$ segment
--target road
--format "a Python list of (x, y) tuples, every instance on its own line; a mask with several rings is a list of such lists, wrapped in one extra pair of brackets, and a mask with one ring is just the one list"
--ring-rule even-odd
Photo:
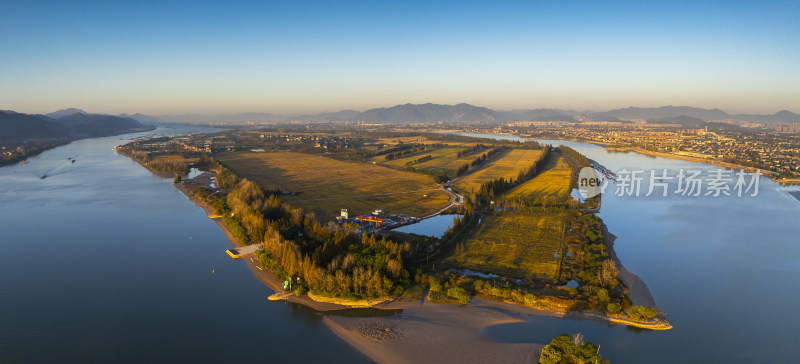
[(423, 220), (431, 217), (436, 216), (451, 208), (462, 204), (463, 196), (457, 194), (449, 190), (443, 185), (439, 185), (439, 189), (450, 197), (450, 204), (434, 213), (421, 218)]

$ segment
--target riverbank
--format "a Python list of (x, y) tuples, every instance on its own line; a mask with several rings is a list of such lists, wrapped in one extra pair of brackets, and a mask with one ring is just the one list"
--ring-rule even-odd
[[(191, 192), (194, 188), (201, 187), (207, 187), (211, 181), (211, 177), (215, 175), (213, 172), (206, 172), (210, 176), (198, 176), (202, 178), (199, 182), (192, 179), (185, 179), (181, 182), (173, 185), (179, 190), (193, 203), (204, 210), (207, 216), (215, 222), (225, 234), (233, 248), (240, 248), (245, 246), (235, 238), (229, 228), (224, 222), (221, 216), (217, 216), (212, 207), (200, 200)], [(351, 305), (345, 305), (332, 302), (327, 302), (323, 300), (319, 301), (312, 299), (310, 295), (305, 295), (300, 297), (293, 295), (286, 295), (284, 300), (304, 305), (312, 308), (318, 311), (331, 311), (357, 307), (370, 307), (361, 302), (355, 302)], [(262, 268), (259, 261), (252, 256), (249, 256), (242, 259), (252, 271), (255, 277), (275, 293), (284, 292), (282, 282), (270, 271)]]
[[(403, 314), (386, 317), (358, 317), (338, 316), (334, 313), (325, 315), (324, 321), (337, 336), (377, 362), (462, 362), (466, 361), (487, 362), (526, 362), (535, 361), (545, 343), (506, 343), (489, 340), (483, 333), (485, 329), (494, 325), (527, 321), (527, 315), (539, 315), (578, 320), (588, 320), (605, 323), (615, 323), (657, 330), (672, 328), (662, 323), (641, 323), (626, 319), (610, 317), (598, 312), (580, 312), (538, 309), (505, 302), (488, 300), (475, 297), (467, 304), (433, 304), (424, 297), (415, 301), (400, 301), (388, 298), (379, 300), (353, 302), (311, 295), (286, 295), (284, 300), (307, 306), (321, 312), (336, 311), (349, 308), (374, 308), (388, 310), (403, 309)], [(191, 191), (198, 187), (208, 187), (213, 181), (214, 174), (208, 171), (193, 179), (185, 179), (174, 185), (222, 229), (232, 246), (236, 248), (244, 246), (233, 235), (228, 227), (211, 207), (196, 197)], [(243, 259), (258, 280), (275, 292), (283, 292), (281, 281), (271, 272), (262, 268), (259, 261), (251, 256)], [(632, 278), (621, 276), (636, 304), (654, 303), (652, 297), (644, 284), (634, 284), (639, 278), (632, 274)], [(620, 265), (620, 272), (628, 272)]]
[[(733, 170), (743, 170), (747, 172), (754, 173), (758, 170), (763, 175), (769, 178), (773, 181), (785, 185), (795, 185), (800, 184), (800, 178), (790, 179), (784, 179), (779, 177), (779, 173), (772, 171), (712, 159), (695, 157), (670, 153), (652, 151), (636, 147), (614, 147), (612, 143), (589, 140), (582, 140), (560, 136), (553, 138), (560, 140), (597, 145), (603, 147), (608, 151), (625, 153), (628, 152), (633, 152), (654, 157), (682, 160), (699, 163), (714, 165)], [(527, 139), (548, 139), (546, 138), (534, 138), (527, 136), (519, 135), (520, 138)], [(508, 135), (506, 134), (497, 134), (500, 135)]]
[(772, 171), (731, 163), (721, 161), (712, 159), (702, 158), (688, 156), (669, 153), (650, 151), (645, 149), (629, 147), (625, 148), (615, 148), (607, 147), (606, 149), (610, 151), (627, 152), (634, 152), (645, 155), (665, 158), (683, 160), (691, 162), (701, 163), (714, 165), (733, 170), (743, 170), (750, 173), (754, 173), (758, 172), (769, 178), (773, 181), (782, 185), (796, 185), (800, 184), (800, 178), (793, 178), (791, 179), (781, 178), (779, 173)]
[(670, 153), (651, 151), (646, 149), (635, 147), (614, 147), (606, 146), (606, 150), (613, 152), (635, 152), (641, 154), (650, 156), (689, 161), (690, 162), (709, 164), (718, 166), (733, 170), (743, 170), (747, 172), (754, 173), (759, 170), (761, 174), (770, 178), (776, 182), (781, 182), (778, 178), (778, 173), (771, 171), (761, 169), (712, 159), (695, 157), (684, 155)]
[[(24, 162), (31, 158), (33, 158), (44, 152), (72, 142), (72, 140), (66, 139), (62, 140), (47, 142), (32, 143), (33, 145), (23, 143), (21, 144), (16, 144), (4, 145), (5, 148), (11, 150), (12, 155), (8, 156), (4, 155), (0, 158), (0, 167), (14, 165), (18, 163)], [(17, 152), (15, 147), (21, 147), (26, 150), (22, 153)]]
[[(624, 317), (608, 316), (600, 312), (588, 312), (538, 308), (525, 306), (507, 302), (487, 300), (475, 297), (471, 302), (480, 302), (481, 306), (489, 306), (518, 314), (537, 315), (574, 319), (580, 319), (615, 323), (655, 330), (666, 330), (673, 327), (663, 319), (653, 322), (640, 322)], [(310, 293), (302, 296), (288, 295), (283, 298), (288, 301), (308, 306), (322, 312), (353, 308), (404, 309), (411, 307), (420, 302), (425, 303), (426, 299), (408, 302), (389, 297), (367, 300), (352, 301), (348, 300), (321, 296)], [(608, 232), (607, 228), (604, 224), (603, 230), (613, 258), (618, 270), (620, 279), (628, 289), (628, 295), (633, 305), (639, 305), (656, 308), (655, 300), (644, 282), (637, 276), (626, 269), (619, 260), (613, 250), (613, 245), (616, 237)], [(212, 208), (194, 196), (190, 190), (199, 187), (207, 187), (212, 181), (213, 173), (207, 172), (193, 179), (186, 179), (174, 185), (196, 205), (203, 208), (209, 218), (213, 219), (224, 232), (234, 248), (244, 247), (232, 234), (227, 225), (223, 222), (221, 217), (216, 216)], [(284, 292), (281, 281), (269, 271), (262, 269), (259, 262), (252, 257), (246, 257), (245, 261), (256, 277), (275, 292)], [(429, 302), (428, 305), (438, 305)]]

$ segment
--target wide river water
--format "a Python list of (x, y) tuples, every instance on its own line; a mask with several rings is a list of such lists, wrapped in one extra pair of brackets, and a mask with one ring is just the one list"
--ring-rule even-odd
[[(615, 153), (593, 144), (553, 140), (538, 140), (543, 143), (569, 146), (613, 171), (647, 170), (640, 196), (617, 196), (615, 183), (611, 183), (602, 197), (601, 217), (612, 234), (616, 235), (615, 250), (623, 265), (643, 279), (650, 289), (660, 310), (665, 311), (674, 328), (667, 331), (650, 331), (591, 322), (532, 316), (528, 323), (493, 326), (484, 333), (494, 340), (514, 342), (545, 342), (558, 333), (584, 333), (585, 339), (600, 345), (601, 355), (615, 362), (634, 363), (708, 363), (713, 362), (800, 363), (800, 346), (796, 342), (800, 335), (800, 204), (788, 191), (797, 189), (784, 187), (761, 176), (757, 197), (688, 197), (673, 193), (677, 186), (677, 179), (669, 181), (668, 197), (662, 197), (659, 187), (653, 195), (645, 197), (649, 183), (649, 170), (656, 170), (658, 176), (667, 168), (669, 176), (676, 177), (680, 170), (702, 170), (703, 174), (721, 167), (685, 161), (652, 157), (634, 153)], [(502, 136), (503, 139), (520, 139), (513, 136)], [(474, 135), (484, 137), (500, 137), (495, 135)]]
[[(230, 260), (223, 251), (231, 246), (219, 227), (172, 185), (171, 179), (160, 179), (126, 157), (116, 154), (111, 148), (137, 136), (211, 131), (203, 128), (175, 126), (146, 133), (78, 141), (46, 152), (26, 163), (0, 169), (0, 362), (368, 362), (367, 358), (336, 337), (322, 322), (322, 316), (309, 308), (285, 302), (266, 302), (270, 290), (257, 280), (244, 263)], [(800, 348), (795, 342), (800, 335), (800, 203), (775, 183), (762, 178), (757, 198), (621, 197), (613, 195), (613, 184), (604, 196), (600, 215), (617, 238), (615, 248), (624, 265), (643, 279), (675, 328), (668, 331), (645, 331), (604, 324), (533, 316), (527, 323), (492, 326), (484, 334), (495, 341), (545, 342), (559, 333), (583, 332), (587, 340), (600, 344), (601, 355), (616, 362), (632, 363), (675, 362), (799, 362)], [(556, 141), (570, 146), (611, 169), (717, 169), (701, 164), (632, 154), (611, 153), (589, 144)]]
[(77, 141), (45, 152), (23, 164), (0, 168), (0, 363), (35, 362), (134, 362), (336, 362), (349, 363), (370, 362), (367, 358), (339, 338), (323, 324), (321, 315), (303, 306), (285, 302), (267, 302), (271, 291), (258, 280), (243, 262), (231, 260), (224, 251), (231, 246), (222, 230), (167, 180), (155, 176), (128, 158), (117, 154), (111, 149), (136, 136), (211, 131), (203, 128), (175, 126), (146, 133)]

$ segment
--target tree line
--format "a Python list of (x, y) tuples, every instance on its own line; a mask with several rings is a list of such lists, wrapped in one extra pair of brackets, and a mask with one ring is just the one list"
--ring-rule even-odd
[(516, 179), (512, 178), (506, 179), (502, 177), (494, 180), (487, 181), (481, 184), (473, 199), (477, 201), (481, 201), (485, 202), (493, 200), (500, 195), (535, 176), (542, 171), (548, 162), (552, 153), (550, 148), (545, 148), (543, 153), (539, 157), (527, 170), (520, 171)]
[(227, 196), (212, 202), (212, 206), (221, 214), (234, 237), (244, 244), (263, 243), (264, 249), (257, 254), (263, 266), (271, 270), (281, 279), (292, 279), (299, 294), (307, 291), (326, 296), (352, 298), (371, 298), (402, 293), (410, 278), (403, 262), (410, 260), (412, 251), (410, 243), (398, 243), (366, 233), (359, 238), (356, 225), (321, 224), (314, 215), (283, 202), (274, 194), (268, 195), (254, 182), (239, 177), (228, 168), (214, 160), (210, 160), (209, 164), (216, 173), (219, 186)]
[(432, 159), (432, 155), (427, 155), (420, 158), (407, 162), (406, 165), (409, 165), (418, 164)]
[(467, 173), (471, 169), (476, 167), (482, 163), (496, 154), (504, 150), (506, 148), (502, 147), (497, 147), (485, 153), (468, 163), (466, 163), (458, 168), (456, 172), (457, 177), (461, 176)]
[(487, 147), (483, 144), (477, 144), (467, 149), (463, 150), (457, 152), (457, 157), (460, 158), (471, 154), (479, 150), (486, 148)]

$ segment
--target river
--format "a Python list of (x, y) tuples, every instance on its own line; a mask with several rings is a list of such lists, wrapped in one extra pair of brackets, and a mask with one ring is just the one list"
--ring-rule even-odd
[[(335, 336), (324, 324), (320, 313), (288, 302), (266, 302), (270, 290), (257, 280), (245, 264), (231, 260), (223, 251), (231, 246), (218, 226), (165, 179), (157, 177), (129, 159), (114, 152), (111, 148), (139, 136), (211, 131), (195, 127), (162, 127), (152, 132), (78, 141), (44, 152), (26, 164), (0, 167), (0, 362), (336, 362), (359, 363), (369, 359)], [(623, 264), (647, 283), (660, 309), (666, 312), (675, 329), (667, 331), (643, 331), (616, 325), (533, 316), (526, 323), (491, 326), (484, 334), (495, 341), (544, 343), (559, 333), (583, 333), (587, 340), (600, 344), (601, 355), (619, 363), (732, 362), (798, 362), (800, 347), (795, 342), (800, 333), (800, 317), (795, 310), (800, 298), (800, 203), (778, 185), (762, 177), (757, 198), (619, 197), (612, 192), (604, 195), (600, 215), (617, 238), (615, 248)], [(611, 169), (717, 169), (712, 166), (630, 153), (610, 153), (592, 144), (552, 141), (568, 145)]]
[(0, 348), (0, 362), (320, 362), (369, 362), (367, 358), (338, 338), (322, 321), (322, 316), (309, 308), (286, 302), (267, 302), (270, 290), (257, 280), (245, 264), (232, 260), (224, 253), (231, 245), (220, 228), (174, 187), (171, 180), (156, 177), (133, 161), (114, 152), (112, 148), (138, 136), (208, 132), (208, 128), (174, 126), (138, 134), (82, 140), (41, 153), (27, 164), (0, 167)]
[[(800, 203), (787, 192), (791, 190), (761, 176), (757, 197), (691, 197), (672, 194), (677, 187), (676, 181), (670, 181), (668, 197), (655, 194), (644, 198), (647, 184), (643, 184), (641, 196), (617, 196), (614, 182), (603, 193), (600, 215), (612, 234), (616, 235), (615, 250), (622, 263), (646, 282), (660, 310), (664, 311), (674, 328), (667, 331), (648, 331), (591, 322), (531, 316), (528, 323), (501, 325), (488, 328), (484, 334), (495, 340), (515, 342), (544, 342), (560, 333), (583, 333), (586, 340), (599, 344), (602, 357), (621, 363), (692, 363), (725, 362), (795, 363), (800, 361), (800, 347), (795, 343), (800, 334), (800, 314), (796, 311), (800, 296)], [(680, 170), (715, 170), (721, 167), (685, 161), (652, 157), (634, 153), (614, 153), (592, 144), (552, 140), (537, 140), (542, 143), (569, 146), (613, 171), (628, 170), (668, 170), (668, 176), (676, 176)], [(503, 136), (504, 139), (520, 139), (513, 136)]]

